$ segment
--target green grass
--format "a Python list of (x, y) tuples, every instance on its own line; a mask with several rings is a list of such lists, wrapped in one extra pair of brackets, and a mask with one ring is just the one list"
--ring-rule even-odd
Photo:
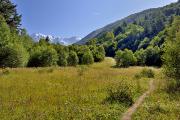
[(167, 83), (166, 79), (161, 76), (163, 76), (162, 73), (159, 73), (156, 78), (156, 82), (155, 80), (156, 86), (156, 90), (146, 99), (144, 103), (138, 110), (134, 115), (133, 118), (135, 120), (179, 120), (180, 118), (180, 93), (168, 93), (167, 90)]
[(63, 68), (22, 68), (14, 69), (0, 70), (0, 120), (35, 120), (33, 119), (42, 120), (49, 120), (60, 119), (67, 120), (72, 119), (76, 120), (85, 119), (94, 119), (113, 120), (120, 119), (123, 112), (127, 111), (127, 106), (117, 103), (112, 104), (104, 102), (108, 95), (107, 89), (111, 87), (115, 87), (123, 81), (130, 85), (133, 92), (133, 98), (134, 100), (144, 92), (148, 89), (149, 78), (136, 79), (133, 77), (143, 69), (142, 67), (132, 67), (124, 69), (112, 68), (115, 64), (114, 60), (110, 58), (106, 58), (104, 62), (95, 64), (88, 66), (69, 67)]

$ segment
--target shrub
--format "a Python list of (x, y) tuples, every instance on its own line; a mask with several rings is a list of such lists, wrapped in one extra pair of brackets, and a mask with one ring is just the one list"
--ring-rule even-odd
[(123, 82), (119, 85), (117, 86), (119, 87), (112, 87), (108, 89), (108, 97), (106, 99), (108, 102), (113, 103), (120, 103), (125, 105), (130, 106), (134, 103), (132, 93), (130, 86)]
[(57, 53), (52, 47), (46, 46), (38, 46), (34, 48), (31, 52), (30, 59), (28, 65), (30, 67), (47, 67), (55, 65), (57, 65), (58, 57)]
[(93, 55), (95, 63), (96, 62), (100, 62), (104, 60), (105, 56), (105, 51), (103, 46), (96, 46), (98, 47), (94, 46), (93, 47), (92, 53)]
[(71, 50), (67, 59), (69, 67), (70, 66), (77, 66), (79, 62), (79, 59), (76, 53), (77, 52), (72, 51)]
[(135, 78), (138, 79), (142, 78), (143, 77), (150, 78), (154, 78), (155, 74), (152, 69), (150, 69), (144, 68), (140, 73), (135, 75)]
[(60, 66), (67, 66), (68, 64), (67, 60), (68, 54), (68, 48), (64, 46), (57, 44), (52, 46), (54, 47), (55, 51), (56, 50), (58, 55), (58, 59), (57, 64)]
[(172, 94), (179, 92), (180, 90), (180, 82), (174, 79), (171, 79), (167, 81), (167, 86), (166, 91), (169, 93), (174, 93)]
[(86, 65), (93, 64), (94, 63), (94, 59), (92, 53), (93, 52), (87, 51), (86, 53), (86, 50), (82, 57), (82, 64), (86, 64), (84, 65), (88, 64)]
[(68, 54), (64, 51), (62, 51), (58, 53), (58, 58), (59, 58), (57, 63), (58, 63), (59, 66), (67, 66), (68, 64), (67, 60)]
[(139, 49), (141, 50), (137, 50), (134, 55), (135, 55), (135, 56), (137, 59), (137, 65), (141, 65), (144, 66), (146, 61), (146, 54), (144, 49)]
[(144, 68), (141, 72), (141, 75), (148, 78), (154, 78), (155, 73), (154, 73), (152, 69), (148, 69)]
[(116, 52), (115, 61), (116, 59), (116, 66), (119, 67), (128, 67), (132, 65), (135, 65), (137, 61), (137, 60), (132, 51), (127, 49), (126, 49), (123, 51), (120, 50)]
[(145, 51), (146, 59), (145, 64), (148, 66), (156, 66), (154, 65), (159, 66), (161, 65), (160, 50), (160, 48), (156, 46), (157, 47), (149, 47), (146, 49), (145, 49), (144, 53)]
[(8, 45), (4, 47), (1, 47), (0, 50), (0, 67), (12, 67), (10, 68), (22, 67), (26, 66), (29, 58), (29, 56), (26, 50), (23, 46), (19, 45)]

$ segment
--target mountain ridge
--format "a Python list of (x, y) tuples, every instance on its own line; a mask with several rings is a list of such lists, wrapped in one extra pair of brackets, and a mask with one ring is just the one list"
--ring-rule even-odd
[[(169, 7), (174, 6), (176, 6), (176, 8), (179, 4), (179, 9), (178, 11), (180, 11), (180, 7), (179, 2), (180, 4), (180, 1), (173, 3), (172, 3), (168, 5), (162, 7), (156, 8), (152, 8), (145, 10), (142, 11), (137, 13), (132, 14), (122, 19), (118, 20), (103, 27), (96, 30), (95, 30), (86, 36), (81, 40), (76, 43), (77, 44), (84, 44), (89, 40), (93, 38), (97, 38), (101, 36), (103, 34), (107, 32), (111, 32), (112, 31), (123, 24), (123, 22), (127, 22), (125, 23), (129, 24), (137, 21), (137, 19), (142, 18), (149, 14), (157, 14), (158, 16), (157, 12), (159, 11), (163, 13), (163, 15), (165, 15), (168, 19), (170, 15), (171, 16), (173, 16), (171, 15), (175, 13), (171, 13), (172, 14), (168, 15), (164, 12), (168, 11), (168, 6), (170, 10), (174, 9)], [(180, 13), (177, 14), (180, 15)], [(166, 21), (168, 21), (167, 19)]]

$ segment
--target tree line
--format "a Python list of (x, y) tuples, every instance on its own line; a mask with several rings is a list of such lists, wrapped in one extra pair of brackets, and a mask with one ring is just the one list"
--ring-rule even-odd
[(49, 42), (48, 38), (44, 39), (40, 39), (37, 43), (33, 42), (32, 38), (30, 37), (29, 36), (25, 30), (20, 30), (19, 32), (10, 28), (7, 23), (5, 19), (1, 16), (0, 17), (0, 67), (39, 67), (58, 66), (56, 65), (63, 66), (75, 66), (79, 64), (84, 64), (84, 65), (102, 61), (105, 57), (105, 52), (103, 46), (94, 45), (78, 46), (80, 45), (63, 46), (59, 44), (53, 44)]
[(180, 22), (180, 18), (179, 16), (175, 16), (172, 23), (169, 25), (161, 32), (156, 36), (154, 38), (151, 42), (151, 43), (146, 49), (142, 48), (134, 52), (131, 50), (127, 49), (121, 50), (117, 50), (115, 54), (116, 66), (119, 67), (127, 67), (136, 65), (141, 66), (161, 66), (165, 67), (165, 71), (169, 71), (165, 73), (167, 73), (171, 76), (179, 72), (179, 68), (180, 68), (178, 63), (179, 63), (179, 39)]
[(83, 46), (79, 45), (63, 46), (59, 44), (54, 44), (50, 43), (50, 41), (48, 37), (44, 39), (40, 39), (37, 43), (33, 41), (31, 37), (28, 35), (26, 30), (21, 28), (21, 15), (18, 14), (16, 9), (16, 5), (15, 5), (9, 0), (1, 0), (0, 3), (0, 67), (37, 67), (60, 66), (75, 66), (79, 64), (91, 64), (95, 62), (99, 62), (104, 60), (105, 56), (105, 51), (102, 45), (85, 45)]

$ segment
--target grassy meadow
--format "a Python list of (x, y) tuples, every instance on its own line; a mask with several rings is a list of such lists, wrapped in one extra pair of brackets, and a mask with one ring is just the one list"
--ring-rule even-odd
[(163, 77), (162, 73), (159, 73), (155, 81), (156, 90), (148, 97), (147, 97), (145, 101), (134, 115), (133, 118), (135, 120), (144, 120), (146, 117), (146, 120), (179, 120), (180, 118), (180, 93), (177, 91), (175, 91), (169, 92), (168, 88), (170, 87), (166, 85), (170, 84), (169, 83), (168, 80)]
[(118, 103), (110, 103), (105, 101), (108, 95), (108, 89), (115, 87), (120, 83), (125, 82), (131, 89), (133, 93), (133, 99), (136, 100), (143, 92), (147, 90), (149, 81), (147, 78), (137, 79), (133, 77), (143, 69), (142, 67), (134, 67), (126, 68), (122, 69), (114, 68), (115, 62), (112, 58), (106, 58), (104, 62), (91, 65), (92, 66), (84, 66), (61, 68), (27, 68), (9, 69), (1, 70), (0, 79), (0, 120), (15, 120), (13, 119), (22, 120), (30, 120), (35, 119), (39, 120), (54, 119), (60, 119), (67, 120), (72, 119), (76, 120), (83, 119), (120, 119), (122, 115), (128, 108), (128, 106)]

